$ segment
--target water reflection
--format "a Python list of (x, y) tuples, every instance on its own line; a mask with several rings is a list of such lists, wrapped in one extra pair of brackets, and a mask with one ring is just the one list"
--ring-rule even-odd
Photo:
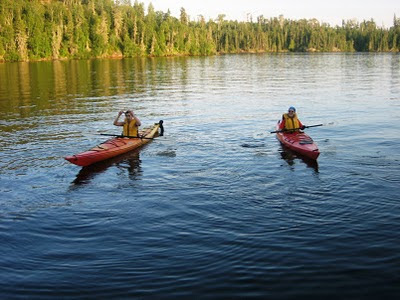
[[(27, 117), (38, 114), (68, 114), (79, 106), (79, 113), (87, 113), (93, 110), (93, 106), (87, 105), (80, 100), (90, 97), (107, 97), (125, 94), (141, 94), (145, 92), (148, 84), (153, 84), (145, 71), (148, 67), (149, 59), (140, 58), (136, 59), (112, 60), (82, 60), (30, 62), (0, 64), (0, 115), (4, 112), (4, 118), (8, 118), (9, 113), (16, 113), (23, 117)], [(155, 70), (160, 66), (156, 65), (152, 68)]]
[(292, 167), (296, 164), (296, 161), (301, 161), (307, 165), (307, 167), (312, 168), (317, 174), (319, 171), (318, 166), (318, 162), (302, 155), (294, 152), (290, 149), (286, 147), (283, 145), (281, 145), (281, 149), (279, 149), (280, 154), (282, 159), (286, 161), (288, 165)]
[[(397, 111), (400, 81), (398, 54), (391, 62), (382, 54), (382, 63), (364, 67), (364, 54), (317, 54), (283, 54), (279, 55), (231, 55), (220, 57), (69, 61), (0, 64), (0, 191), (2, 195), (0, 226), (1, 254), (0, 265), (10, 266), (1, 271), (3, 298), (64, 297), (71, 294), (69, 286), (77, 287), (73, 295), (92, 295), (98, 298), (124, 294), (135, 298), (190, 297), (190, 293), (205, 297), (264, 296), (287, 298), (295, 294), (310, 295), (310, 287), (319, 285), (326, 294), (351, 287), (377, 286), (372, 295), (390, 294), (398, 289), (397, 285), (384, 285), (384, 279), (398, 272), (400, 247), (398, 241), (399, 131)], [(170, 141), (156, 145), (155, 141), (144, 148), (83, 169), (65, 162), (63, 156), (95, 146), (101, 138), (89, 136), (89, 132), (117, 132), (112, 123), (118, 109), (133, 107), (144, 122), (163, 117), (170, 125)], [(316, 132), (314, 137), (323, 148), (320, 173), (317, 162), (308, 160), (280, 146), (274, 135), (266, 134), (284, 108), (294, 101), (310, 124), (335, 120), (335, 126)], [(349, 280), (346, 270), (361, 270), (367, 275)], [(352, 289), (341, 298), (359, 295), (359, 289)], [(286, 294), (281, 291), (290, 284), (295, 287)], [(365, 84), (377, 88), (364, 90)], [(374, 274), (382, 274), (380, 282)]]
[(106, 171), (110, 166), (115, 165), (119, 169), (123, 171), (127, 171), (128, 175), (131, 180), (137, 180), (142, 174), (140, 155), (140, 148), (132, 151), (110, 159), (96, 163), (92, 165), (85, 167), (80, 170), (75, 179), (72, 183), (74, 185), (80, 185), (87, 184), (97, 175)]

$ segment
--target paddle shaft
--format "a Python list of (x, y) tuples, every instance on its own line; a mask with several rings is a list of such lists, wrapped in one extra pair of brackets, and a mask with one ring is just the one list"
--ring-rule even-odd
[(102, 133), (99, 135), (107, 136), (111, 136), (123, 138), (125, 137), (128, 138), (146, 139), (155, 139), (153, 138), (146, 137), (130, 136), (121, 135), (111, 134), (106, 134)]
[[(294, 128), (295, 129), (284, 130), (286, 129), (282, 130), (280, 130), (269, 132), (272, 133), (287, 132), (298, 130), (303, 128)], [(318, 124), (314, 125), (306, 126), (304, 128), (309, 128), (322, 126), (325, 124)]]
[[(125, 137), (128, 138), (147, 139), (149, 139), (153, 140), (154, 138), (145, 137), (135, 136), (118, 135), (112, 134), (106, 134), (102, 133), (99, 135), (107, 136), (111, 136), (123, 138)], [(164, 134), (163, 120), (160, 120), (158, 124), (161, 131), (159, 135), (159, 136), (163, 136)]]

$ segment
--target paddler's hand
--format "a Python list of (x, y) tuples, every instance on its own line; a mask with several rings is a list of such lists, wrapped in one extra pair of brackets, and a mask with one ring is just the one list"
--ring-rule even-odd
[(303, 130), (307, 127), (304, 125), (302, 126), (301, 127), (302, 131)]
[(119, 110), (118, 116), (120, 116), (125, 112), (121, 110), (120, 112)]

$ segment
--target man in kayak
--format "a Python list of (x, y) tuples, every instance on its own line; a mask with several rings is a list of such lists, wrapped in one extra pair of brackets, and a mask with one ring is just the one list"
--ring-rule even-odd
[(295, 131), (299, 131), (299, 129), (305, 129), (305, 127), (297, 117), (296, 111), (295, 107), (291, 106), (288, 110), (288, 113), (283, 114), (282, 119), (281, 123), (280, 121), (279, 129), (285, 131), (289, 131), (293, 132)]
[[(113, 124), (116, 126), (123, 126), (123, 131), (122, 135), (127, 136), (135, 136), (135, 137), (139, 136), (138, 132), (138, 128), (141, 124), (140, 120), (135, 116), (132, 110), (129, 110), (125, 112), (124, 111), (120, 111)], [(118, 121), (120, 117), (123, 114), (125, 114), (125, 120), (122, 122)]]

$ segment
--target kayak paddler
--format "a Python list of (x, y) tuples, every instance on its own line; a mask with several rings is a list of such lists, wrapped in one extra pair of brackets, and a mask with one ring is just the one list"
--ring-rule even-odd
[[(136, 117), (132, 110), (129, 110), (125, 111), (120, 111), (115, 119), (113, 124), (116, 126), (123, 126), (123, 131), (122, 135), (127, 136), (135, 136), (135, 137), (139, 136), (138, 133), (138, 129), (141, 124), (140, 120)], [(125, 114), (125, 120), (122, 122), (119, 121), (119, 119), (122, 114)]]
[(279, 127), (280, 130), (289, 131), (296, 132), (294, 131), (299, 131), (299, 129), (305, 129), (305, 127), (298, 118), (296, 112), (296, 108), (292, 106), (288, 108), (288, 113), (283, 114)]

